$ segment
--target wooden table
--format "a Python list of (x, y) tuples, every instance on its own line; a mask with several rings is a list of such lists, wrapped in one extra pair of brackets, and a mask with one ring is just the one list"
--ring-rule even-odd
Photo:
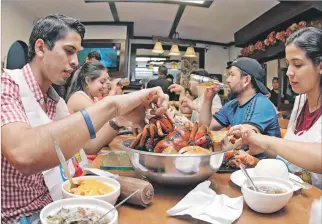
[[(171, 217), (167, 215), (166, 211), (176, 205), (193, 187), (180, 187), (166, 188), (162, 186), (153, 184), (155, 192), (155, 195), (152, 204), (146, 208), (141, 208), (125, 204), (118, 208), (119, 214), (119, 223), (122, 224), (178, 224), (189, 223), (193, 224), (200, 223), (206, 223), (187, 216)], [(310, 190), (303, 190), (294, 194), (287, 205), (281, 210), (272, 214), (261, 214), (253, 211), (244, 203), (243, 211), (241, 217), (234, 223), (239, 224), (283, 224), (307, 224), (309, 220), (311, 205), (314, 199), (319, 199), (322, 195), (322, 191), (314, 187)], [(225, 194), (230, 197), (237, 197), (241, 195), (240, 187), (237, 186), (230, 182), (230, 174), (220, 174), (216, 173), (210, 178), (213, 188), (217, 194)], [(117, 136), (110, 145), (110, 148), (104, 148), (101, 153), (92, 163), (92, 167), (99, 168), (104, 158), (104, 151), (109, 150), (120, 150), (119, 143), (122, 140), (128, 138), (128, 136)], [(132, 171), (122, 172), (113, 172), (125, 176), (137, 177), (136, 173)]]

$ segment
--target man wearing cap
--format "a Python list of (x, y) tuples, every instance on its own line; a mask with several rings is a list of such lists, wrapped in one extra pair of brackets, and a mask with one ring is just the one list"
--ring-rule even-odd
[(236, 60), (232, 63), (228, 73), (227, 81), (232, 93), (236, 95), (236, 98), (227, 103), (216, 113), (212, 116), (211, 109), (211, 103), (213, 98), (218, 92), (219, 88), (209, 88), (206, 90), (203, 104), (201, 108), (199, 121), (200, 123), (208, 126), (213, 130), (220, 130), (221, 128), (239, 124), (250, 125), (256, 131), (271, 136), (281, 137), (280, 132), (277, 115), (274, 106), (265, 95), (269, 93), (267, 89), (263, 83), (265, 75), (261, 65), (256, 60), (249, 58), (243, 57)]

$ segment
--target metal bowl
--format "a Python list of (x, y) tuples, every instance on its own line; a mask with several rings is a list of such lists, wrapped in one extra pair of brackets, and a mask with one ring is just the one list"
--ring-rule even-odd
[(223, 151), (209, 153), (209, 154), (194, 155), (174, 154), (166, 154), (142, 151), (133, 149), (129, 147), (134, 139), (127, 139), (120, 143), (121, 147), (126, 151), (135, 170), (137, 172), (152, 182), (155, 182), (164, 185), (195, 185), (207, 179), (221, 167), (223, 161), (224, 155)]

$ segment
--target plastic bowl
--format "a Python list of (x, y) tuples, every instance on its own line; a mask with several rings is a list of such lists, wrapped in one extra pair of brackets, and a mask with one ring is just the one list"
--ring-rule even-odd
[(253, 183), (254, 181), (255, 186), (267, 186), (274, 187), (279, 189), (283, 189), (286, 193), (274, 194), (269, 194), (255, 191), (249, 188), (251, 185), (247, 179), (241, 186), (241, 191), (244, 197), (246, 204), (253, 210), (260, 213), (272, 213), (277, 211), (281, 209), (286, 205), (293, 194), (293, 185), (288, 181), (280, 178), (268, 177), (252, 177)]

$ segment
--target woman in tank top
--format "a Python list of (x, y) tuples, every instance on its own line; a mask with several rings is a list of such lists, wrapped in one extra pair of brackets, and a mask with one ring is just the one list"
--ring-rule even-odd
[(281, 159), (285, 162), (290, 171), (301, 177), (305, 181), (321, 189), (322, 189), (322, 148), (321, 144), (322, 140), (322, 61), (322, 29), (313, 27), (309, 27), (297, 31), (290, 36), (286, 42), (286, 58), (288, 65), (287, 75), (292, 89), (295, 93), (300, 94), (296, 98), (288, 128), (284, 139), (275, 138), (258, 134), (253, 131), (242, 126), (235, 126), (230, 131), (231, 134), (238, 134), (242, 136), (243, 144), (247, 144), (250, 146), (249, 154), (256, 154), (262, 152), (267, 153), (276, 158)]
[[(92, 105), (97, 102), (97, 99), (107, 95), (107, 90), (112, 84), (106, 67), (102, 63), (98, 62), (87, 62), (82, 66), (80, 70), (76, 81), (71, 88), (70, 96), (67, 96), (67, 104), (70, 114), (76, 113), (77, 112), (84, 108), (90, 107)], [(94, 155), (98, 153), (101, 148), (109, 144), (114, 138), (117, 134), (119, 130), (122, 126), (129, 126), (132, 124), (120, 116), (110, 121), (105, 124), (97, 133), (97, 137), (87, 143), (84, 147), (86, 154), (90, 155)]]

